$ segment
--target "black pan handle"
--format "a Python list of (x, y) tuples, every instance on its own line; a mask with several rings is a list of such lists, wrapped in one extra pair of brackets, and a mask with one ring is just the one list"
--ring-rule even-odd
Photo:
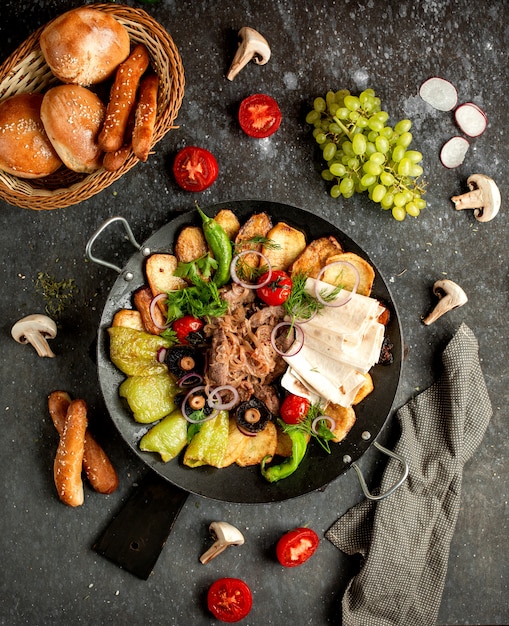
[(383, 446), (376, 441), (372, 443), (378, 450), (399, 461), (402, 466), (403, 470), (401, 478), (385, 492), (377, 495), (372, 494), (369, 490), (361, 470), (355, 462), (352, 465), (356, 472), (364, 494), (368, 499), (378, 501), (384, 499), (389, 496), (401, 486), (408, 476), (409, 469), (407, 461), (401, 456)]
[(173, 485), (153, 472), (149, 472), (140, 484), (134, 490), (120, 511), (113, 519), (93, 547), (95, 551), (141, 579), (146, 580), (150, 575), (178, 516), (188, 496), (187, 492)]
[[(124, 227), (128, 238), (132, 245), (144, 256), (149, 256), (151, 252), (149, 248), (145, 247), (138, 243), (127, 220), (120, 216), (113, 216), (104, 222), (91, 236), (86, 245), (85, 252), (86, 256), (90, 261), (116, 271), (121, 274), (123, 270), (116, 265), (93, 255), (92, 250), (93, 246), (96, 241), (104, 231), (116, 222), (120, 222)], [(133, 277), (132, 273), (126, 272), (124, 277), (126, 281), (130, 281)]]

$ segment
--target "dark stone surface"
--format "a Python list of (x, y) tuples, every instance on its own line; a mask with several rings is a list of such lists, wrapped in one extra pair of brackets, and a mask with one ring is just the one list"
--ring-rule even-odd
[[(205, 601), (207, 586), (220, 575), (246, 578), (254, 592), (254, 608), (246, 624), (340, 624), (340, 598), (357, 565), (324, 539), (316, 556), (304, 567), (284, 572), (274, 559), (274, 544), (282, 532), (297, 525), (309, 525), (322, 535), (339, 516), (363, 498), (355, 473), (350, 471), (322, 491), (280, 504), (240, 506), (189, 496), (149, 580), (141, 581), (94, 553), (91, 546), (147, 470), (117, 434), (105, 410), (98, 385), (93, 346), (101, 312), (116, 274), (85, 260), (85, 244), (92, 233), (109, 215), (126, 216), (141, 242), (178, 213), (200, 205), (243, 199), (271, 200), (312, 210), (335, 224), (367, 250), (392, 287), (401, 316), (408, 353), (395, 406), (399, 406), (437, 378), (440, 352), (463, 320), (479, 339), (482, 365), (495, 412), (486, 436), (464, 473), (462, 501), (439, 618), (439, 624), (508, 624), (507, 592), (507, 382), (508, 230), (506, 204), (509, 171), (507, 90), (509, 33), (504, 1), (447, 0), (418, 2), (330, 1), (299, 2), (242, 0), (234, 3), (160, 1), (143, 7), (169, 31), (180, 51), (186, 73), (186, 95), (177, 121), (179, 128), (167, 134), (147, 163), (138, 165), (118, 182), (82, 204), (62, 210), (36, 212), (1, 203), (2, 297), (0, 304), (2, 358), (2, 435), (0, 469), (3, 479), (0, 530), (2, 553), (0, 619), (2, 624), (209, 624)], [(428, 206), (419, 218), (397, 223), (362, 195), (343, 202), (330, 198), (319, 174), (321, 167), (304, 117), (314, 98), (330, 89), (348, 88), (355, 93), (368, 85), (376, 90), (393, 121), (408, 116), (414, 120), (414, 145), (424, 153)], [(46, 408), (47, 394), (58, 387), (88, 401), (92, 428), (119, 470), (120, 488), (111, 496), (100, 496), (86, 487), (86, 505), (74, 510), (58, 502), (51, 475), (57, 438)], [(430, 75), (440, 75), (456, 84), (460, 102), (472, 100), (485, 109), (490, 123), (485, 135), (473, 140), (463, 166), (446, 171), (437, 159), (442, 143), (457, 132), (451, 114), (431, 110), (417, 95), (419, 84)], [(44, 310), (44, 302), (35, 285), (38, 272), (76, 281), (77, 293), (59, 320), (59, 333), (52, 345), (58, 357), (44, 360), (10, 338), (10, 327), (20, 316)], [(2, 4), (0, 23), (0, 59), (6, 58), (36, 28), (78, 2), (8, 0)], [(187, 144), (200, 144), (215, 153), (221, 169), (218, 181), (207, 192), (194, 196), (178, 190), (167, 167), (177, 149)], [(270, 140), (254, 141), (241, 133), (234, 114), (241, 99), (254, 92), (267, 92), (279, 101), (285, 121)], [(504, 202), (499, 216), (487, 225), (476, 222), (471, 212), (455, 212), (449, 197), (465, 190), (467, 177), (474, 172), (486, 173), (498, 182)], [(262, 31), (272, 46), (273, 57), (264, 68), (251, 64), (231, 83), (224, 78), (236, 46), (236, 31), (245, 24)], [(469, 296), (469, 303), (426, 328), (420, 319), (433, 306), (432, 283), (445, 275), (461, 284)], [(232, 548), (205, 567), (197, 559), (210, 543), (208, 524), (225, 518), (245, 532), (246, 545)], [(370, 484), (375, 484), (386, 462), (372, 448), (359, 462)], [(379, 439), (390, 444), (396, 435), (390, 420)], [(115, 250), (111, 258), (121, 266), (129, 257)]]

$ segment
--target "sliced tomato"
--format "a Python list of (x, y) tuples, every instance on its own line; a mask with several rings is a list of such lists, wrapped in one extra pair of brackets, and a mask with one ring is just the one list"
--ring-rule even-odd
[(208, 608), (218, 620), (231, 623), (239, 621), (248, 615), (252, 607), (252, 594), (248, 585), (242, 579), (225, 577), (217, 580), (210, 586), (207, 597), (207, 602)]
[(306, 398), (292, 394), (288, 394), (284, 399), (280, 406), (279, 413), (284, 422), (288, 424), (297, 424), (305, 418), (310, 408), (310, 401)]
[(213, 154), (207, 150), (203, 148), (195, 146), (187, 146), (179, 151), (175, 158), (173, 166), (173, 173), (178, 184), (183, 190), (197, 192), (205, 190), (214, 183), (217, 178), (219, 169), (217, 161)]
[(264, 285), (257, 289), (257, 294), (261, 300), (270, 306), (277, 306), (282, 304), (287, 300), (290, 295), (292, 287), (292, 281), (289, 275), (282, 270), (272, 270), (270, 276), (270, 280), (266, 283), (269, 274), (268, 272), (264, 274), (259, 278), (258, 283)]
[(240, 106), (238, 116), (240, 125), (243, 131), (248, 135), (255, 138), (264, 138), (270, 136), (278, 130), (282, 120), (282, 113), (276, 101), (270, 96), (263, 94), (254, 94), (243, 100)]
[(313, 555), (318, 547), (319, 543), (319, 538), (315, 531), (309, 528), (297, 528), (282, 536), (279, 540), (276, 547), (276, 553), (279, 563), (286, 567), (293, 567), (301, 565)]

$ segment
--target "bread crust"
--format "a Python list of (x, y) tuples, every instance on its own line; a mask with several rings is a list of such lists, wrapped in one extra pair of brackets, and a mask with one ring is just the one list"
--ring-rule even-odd
[(16, 176), (29, 179), (41, 178), (52, 174), (61, 166), (62, 162), (50, 141), (45, 130), (41, 119), (40, 112), (43, 96), (38, 93), (22, 93), (10, 97), (0, 103), (0, 169)]
[(41, 49), (47, 63), (55, 76), (63, 82), (87, 86), (98, 83), (109, 78), (120, 64), (128, 57), (130, 50), (130, 41), (128, 32), (122, 24), (108, 13), (89, 7), (79, 7), (61, 15), (47, 25), (40, 37)]
[(74, 171), (84, 173), (90, 173), (102, 167), (102, 152), (98, 145), (97, 139), (103, 123), (105, 112), (105, 106), (98, 96), (88, 89), (77, 85), (60, 85), (49, 90), (44, 96), (41, 108), (41, 118), (48, 136), (61, 159), (68, 168)]

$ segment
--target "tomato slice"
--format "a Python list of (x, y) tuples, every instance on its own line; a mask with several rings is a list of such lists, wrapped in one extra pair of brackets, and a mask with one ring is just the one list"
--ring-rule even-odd
[(287, 395), (281, 404), (279, 412), (281, 417), (286, 424), (297, 424), (305, 418), (310, 408), (311, 402), (306, 398), (292, 394)]
[(286, 567), (293, 567), (301, 565), (313, 555), (318, 547), (319, 543), (319, 538), (315, 531), (309, 528), (297, 528), (282, 536), (279, 540), (276, 547), (276, 555), (280, 564)]
[(248, 615), (252, 607), (252, 594), (248, 585), (242, 579), (225, 577), (217, 580), (210, 586), (207, 597), (207, 607), (218, 620), (231, 623), (239, 621)]
[[(272, 270), (270, 276), (269, 282), (258, 289), (257, 292), (258, 297), (264, 302), (270, 306), (277, 306), (282, 304), (287, 300), (290, 295), (292, 287), (292, 281), (289, 275), (282, 270)], [(267, 272), (260, 277), (258, 281), (261, 284), (265, 283), (268, 277), (269, 273)]]
[(199, 192), (204, 190), (211, 186), (217, 178), (218, 174), (218, 164), (216, 159), (212, 153), (203, 148), (195, 146), (187, 146), (179, 151), (175, 158), (173, 166), (173, 173), (178, 184), (181, 188), (187, 191)]
[(282, 113), (276, 101), (270, 96), (263, 94), (255, 94), (250, 96), (242, 101), (239, 110), (238, 117), (241, 128), (248, 135), (255, 138), (265, 138), (271, 135), (277, 131), (282, 121)]

